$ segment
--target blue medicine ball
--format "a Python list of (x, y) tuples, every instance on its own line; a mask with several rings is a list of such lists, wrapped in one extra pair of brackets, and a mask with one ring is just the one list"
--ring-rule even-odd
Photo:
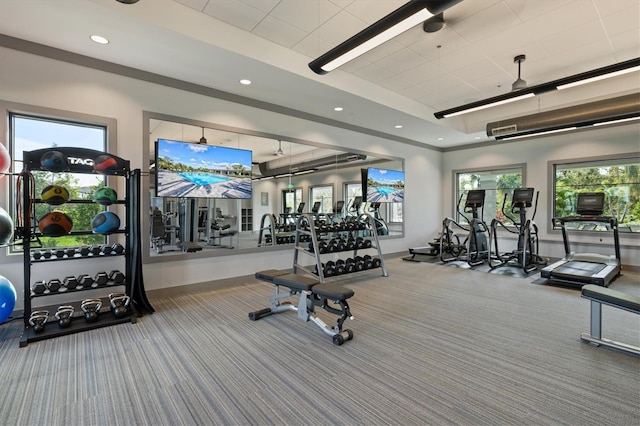
[(106, 235), (106, 234), (110, 234), (116, 231), (120, 228), (120, 221), (119, 217), (115, 214), (109, 211), (105, 211), (97, 214), (93, 217), (91, 224), (92, 229), (94, 233)]
[(57, 172), (65, 171), (69, 170), (69, 166), (67, 157), (59, 151), (52, 150), (47, 152), (42, 155), (40, 160), (41, 168), (48, 171)]
[(115, 190), (109, 187), (102, 187), (95, 192), (93, 197), (93, 201), (101, 205), (110, 205), (117, 201), (117, 194)]
[(12, 313), (16, 303), (17, 295), (16, 291), (13, 285), (8, 279), (3, 276), (0, 276), (0, 324), (6, 321)]

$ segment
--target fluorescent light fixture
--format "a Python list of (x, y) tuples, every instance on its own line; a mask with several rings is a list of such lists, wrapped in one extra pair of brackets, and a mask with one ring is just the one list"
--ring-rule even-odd
[(286, 173), (284, 174), (276, 175), (274, 176), (275, 178), (290, 177), (294, 174), (290, 173)]
[(514, 91), (483, 100), (474, 102), (434, 113), (435, 117), (439, 119), (453, 117), (501, 105), (530, 97), (557, 90), (565, 89), (571, 87), (621, 75), (632, 72), (640, 71), (640, 57), (629, 60), (556, 80), (546, 83), (541, 84), (524, 89)]
[(297, 176), (305, 174), (312, 173), (318, 170), (319, 169), (311, 169), (307, 170), (300, 171), (293, 173), (293, 175)]
[(502, 138), (495, 138), (502, 140), (511, 140), (525, 138), (535, 136), (539, 136), (557, 133), (568, 131), (576, 130), (578, 128), (574, 126), (569, 127), (551, 130), (539, 132), (535, 132), (531, 133), (512, 136), (506, 136)]
[(432, 16), (440, 13), (462, 0), (412, 0), (402, 6), (316, 59), (308, 65), (316, 74), (325, 74), (399, 35), (423, 22)]
[(640, 119), (640, 115), (637, 115), (639, 116), (625, 118), (595, 123), (594, 122), (593, 126), (600, 126), (604, 125), (617, 124), (630, 121), (639, 120)]

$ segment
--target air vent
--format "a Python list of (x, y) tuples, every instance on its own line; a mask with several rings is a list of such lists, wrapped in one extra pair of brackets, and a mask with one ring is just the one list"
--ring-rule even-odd
[(516, 133), (518, 130), (517, 125), (513, 125), (505, 126), (491, 129), (491, 136), (494, 136), (503, 134), (507, 134)]

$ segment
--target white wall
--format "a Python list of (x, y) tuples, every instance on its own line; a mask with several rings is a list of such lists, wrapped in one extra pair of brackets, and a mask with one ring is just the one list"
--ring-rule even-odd
[[(456, 200), (453, 199), (454, 183), (453, 170), (479, 168), (526, 163), (526, 185), (540, 191), (539, 205), (535, 221), (539, 228), (541, 241), (540, 253), (545, 256), (561, 258), (564, 254), (561, 231), (547, 231), (552, 215), (551, 184), (548, 169), (549, 162), (631, 153), (637, 155), (640, 151), (640, 125), (633, 124), (625, 126), (604, 128), (561, 135), (555, 135), (506, 143), (447, 152), (444, 155), (443, 168), (442, 216), (449, 216), (453, 214)], [(579, 252), (587, 252), (614, 255), (613, 240), (610, 233), (601, 240), (595, 236), (571, 236), (572, 250)], [(620, 242), (622, 246), (621, 255), (623, 265), (640, 265), (640, 251), (638, 235), (633, 236), (621, 234)], [(492, 219), (485, 217), (486, 222)]]
[[(424, 242), (428, 224), (437, 224), (441, 219), (441, 209), (433, 200), (441, 200), (441, 153), (312, 122), (179, 90), (0, 47), (0, 101), (25, 104), (115, 118), (117, 122), (117, 155), (130, 160), (132, 168), (143, 168), (143, 151), (148, 144), (148, 137), (142, 134), (142, 120), (143, 110), (189, 118), (195, 120), (280, 135), (346, 149), (353, 149), (380, 155), (404, 158), (407, 181), (405, 191), (405, 237), (382, 241), (382, 250), (386, 253), (406, 251), (408, 247)], [(246, 275), (261, 269), (291, 267), (293, 255), (290, 250), (218, 257), (180, 262), (151, 263), (144, 266), (145, 285), (148, 290)], [(9, 256), (3, 249), (0, 257), (1, 273), (14, 283), (19, 295), (23, 293), (22, 256)], [(46, 269), (52, 278), (68, 275), (69, 262), (57, 262)], [(0, 183), (3, 194), (0, 205), (6, 209), (8, 201), (8, 179)], [(6, 143), (7, 134), (0, 134), (0, 142)], [(270, 199), (277, 200), (277, 192), (270, 194)], [(22, 308), (21, 296), (17, 307)]]

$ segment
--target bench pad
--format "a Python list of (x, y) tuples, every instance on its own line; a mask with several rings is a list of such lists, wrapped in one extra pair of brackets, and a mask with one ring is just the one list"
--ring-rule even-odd
[(312, 289), (312, 293), (329, 299), (336, 300), (346, 300), (354, 295), (354, 291), (350, 289), (339, 286), (334, 284), (326, 283), (316, 285)]
[(292, 289), (304, 291), (309, 291), (315, 286), (319, 284), (319, 281), (304, 275), (288, 273), (288, 274), (276, 276), (273, 279), (273, 284), (285, 286)]
[(590, 284), (583, 286), (581, 291), (582, 297), (593, 300), (610, 305), (616, 306), (629, 311), (640, 314), (640, 297), (600, 286)]
[(265, 281), (269, 282), (273, 282), (273, 279), (277, 276), (285, 275), (290, 273), (290, 271), (284, 270), (268, 269), (270, 270), (265, 270), (256, 272), (255, 275), (256, 278)]

